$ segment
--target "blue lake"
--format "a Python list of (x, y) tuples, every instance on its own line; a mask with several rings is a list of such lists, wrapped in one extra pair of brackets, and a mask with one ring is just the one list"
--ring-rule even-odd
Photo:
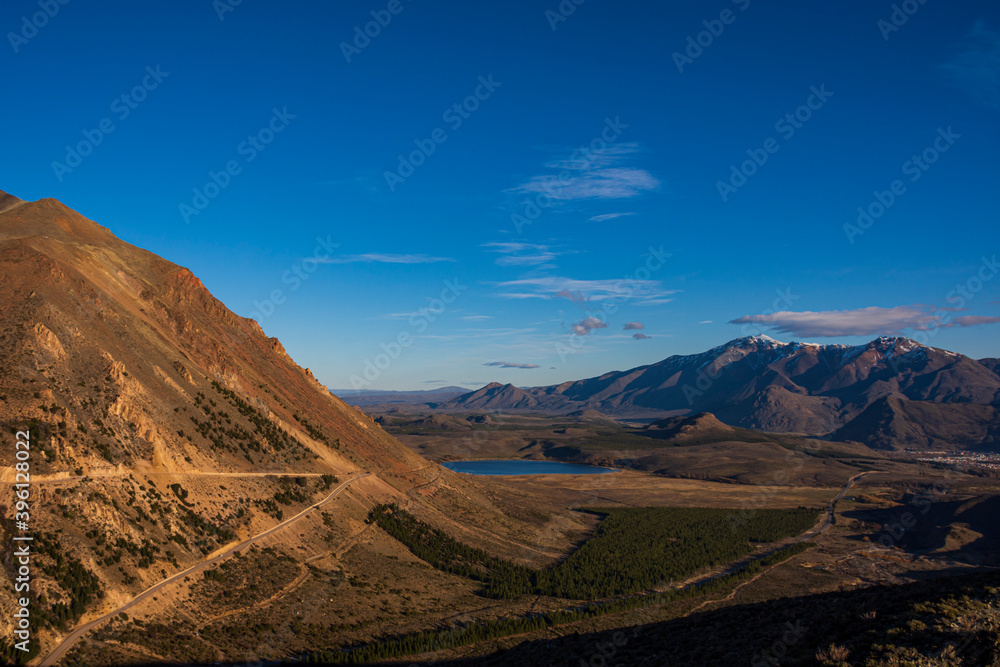
[(521, 460), (473, 460), (469, 461), (458, 461), (444, 462), (443, 466), (456, 472), (480, 475), (519, 475), (542, 474), (602, 474), (616, 471), (613, 469), (604, 467), (549, 461)]

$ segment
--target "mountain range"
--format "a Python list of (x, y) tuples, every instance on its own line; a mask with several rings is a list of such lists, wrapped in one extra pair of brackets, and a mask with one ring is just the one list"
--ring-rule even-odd
[(404, 405), (421, 404), (446, 401), (458, 395), (469, 392), (468, 388), (457, 386), (445, 386), (438, 388), (423, 390), (400, 391), (384, 390), (349, 389), (331, 389), (333, 393), (359, 407), (377, 407), (390, 410), (392, 406)]
[[(742, 337), (699, 354), (673, 356), (654, 364), (552, 386), (524, 388), (494, 383), (448, 400), (436, 407), (450, 411), (530, 411), (560, 414), (590, 408), (618, 418), (654, 418), (710, 412), (729, 425), (766, 431), (829, 435), (879, 446), (939, 447), (958, 437), (963, 447), (995, 443), (994, 407), (1000, 402), (1000, 380), (995, 359), (976, 360), (901, 337), (881, 337), (859, 346), (780, 342), (766, 336)], [(958, 424), (977, 425), (974, 431), (953, 433)]]

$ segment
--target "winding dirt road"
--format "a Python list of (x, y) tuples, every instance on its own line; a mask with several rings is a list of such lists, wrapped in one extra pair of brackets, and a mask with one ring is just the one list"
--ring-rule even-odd
[[(298, 520), (313, 510), (329, 502), (351, 483), (370, 474), (370, 472), (356, 475), (342, 483), (323, 500), (303, 510), (294, 516), (259, 534), (156, 584), (118, 608), (73, 630), (40, 664), (41, 667), (51, 667), (77, 641), (85, 634), (101, 625), (116, 615), (125, 611), (167, 585), (229, 557), (237, 550), (241, 550)], [(791, 544), (809, 539), (825, 531), (834, 523), (836, 503), (844, 497), (856, 481), (871, 471), (867, 471), (851, 477), (836, 496), (830, 501), (825, 516), (812, 528), (796, 537)], [(690, 578), (674, 588), (684, 588), (726, 575), (745, 565), (746, 561), (742, 559), (735, 564), (731, 564), (721, 571), (700, 574)], [(767, 553), (755, 554), (750, 560), (762, 558), (781, 547), (776, 547)], [(697, 609), (720, 600), (710, 600), (703, 603)], [(761, 576), (763, 571), (751, 580), (755, 580)], [(738, 589), (750, 582), (743, 582)]]
[(678, 586), (673, 587), (679, 589), (686, 588), (693, 584), (699, 584), (734, 573), (753, 561), (762, 559), (784, 548), (811, 539), (824, 532), (835, 522), (835, 511), (837, 502), (842, 499), (857, 480), (871, 472), (867, 471), (851, 477), (845, 484), (837, 495), (829, 502), (827, 511), (819, 521), (810, 529), (796, 536), (789, 541), (777, 543), (768, 550), (755, 553), (728, 564), (722, 569), (696, 575), (685, 580)]
[(862, 477), (869, 474), (874, 471), (865, 471), (850, 478), (842, 489), (834, 499), (829, 503), (827, 515), (823, 523), (816, 532), (816, 534), (823, 532), (831, 525), (835, 524), (835, 513), (836, 503), (844, 497), (846, 493), (850, 490), (856, 481)]
[(123, 605), (108, 613), (75, 629), (39, 663), (40, 667), (50, 667), (56, 663), (61, 656), (83, 636), (106, 622), (113, 617), (127, 610), (170, 584), (227, 558), (237, 551), (242, 550), (297, 521), (310, 512), (334, 499), (341, 491), (354, 481), (369, 476), (370, 473), (357, 474), (341, 483), (324, 499), (306, 508), (294, 516), (254, 536), (161, 581), (139, 594)]

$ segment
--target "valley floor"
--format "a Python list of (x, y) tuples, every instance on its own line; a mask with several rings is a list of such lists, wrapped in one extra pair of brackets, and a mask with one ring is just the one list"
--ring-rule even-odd
[[(900, 586), (996, 568), (1000, 536), (991, 518), (1000, 490), (992, 481), (927, 468), (909, 467), (855, 476), (841, 488), (735, 484), (670, 478), (631, 471), (595, 476), (539, 476), (517, 479), (481, 479), (487, 498), (535, 529), (483, 525), (459, 477), (442, 470), (400, 496), (402, 507), (439, 526), (460, 541), (533, 567), (547, 567), (581, 544), (595, 527), (597, 519), (574, 508), (648, 506), (726, 507), (749, 512), (764, 507), (825, 506), (836, 498), (836, 510), (794, 541), (807, 539), (816, 546), (753, 575), (695, 598), (662, 602), (397, 660), (401, 665), (419, 661), (463, 664), (510, 664), (507, 660), (544, 664), (574, 664), (604, 654), (610, 664), (657, 664), (655, 650), (646, 639), (676, 632), (686, 618), (725, 618), (753, 605), (788, 605), (804, 617), (812, 613), (808, 596), (859, 594), (878, 585)], [(219, 584), (207, 577), (174, 576), (172, 586), (127, 605), (130, 618), (114, 616), (104, 627), (83, 637), (58, 664), (235, 663), (305, 654), (322, 647), (354, 646), (381, 637), (401, 637), (423, 630), (446, 630), (558, 611), (587, 603), (534, 595), (512, 600), (483, 599), (475, 582), (430, 568), (377, 527), (357, 520), (348, 534), (326, 525), (319, 511), (302, 516), (302, 527), (284, 527), (284, 539), (241, 544), (232, 569), (219, 570)], [(368, 495), (385, 480), (351, 478), (340, 485), (358, 481), (342, 495), (360, 519)], [(733, 651), (764, 650), (781, 639), (770, 626), (751, 627)], [(747, 561), (742, 560), (701, 572), (682, 583), (686, 587), (728, 574)], [(814, 628), (798, 642), (796, 650), (813, 658), (829, 648), (816, 643)], [(608, 649), (625, 656), (630, 645), (638, 662), (615, 662)], [(251, 604), (240, 602), (239, 591), (252, 591)]]

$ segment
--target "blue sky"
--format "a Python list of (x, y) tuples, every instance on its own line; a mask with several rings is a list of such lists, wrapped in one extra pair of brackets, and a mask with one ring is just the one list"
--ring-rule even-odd
[(1000, 7), (989, 1), (884, 3), (855, 1), (804, 7), (747, 0), (682, 3), (608, 2), (323, 2), (278, 3), (183, 0), (155, 7), (144, 3), (7, 1), (0, 13), (6, 90), (1, 188), (24, 199), (56, 197), (129, 241), (191, 268), (233, 311), (254, 318), (332, 388), (418, 389), (499, 381), (528, 386), (577, 379), (705, 349), (744, 334), (765, 333), (779, 339), (852, 344), (897, 332), (975, 357), (1000, 356), (1000, 279), (997, 274), (1000, 155)]

